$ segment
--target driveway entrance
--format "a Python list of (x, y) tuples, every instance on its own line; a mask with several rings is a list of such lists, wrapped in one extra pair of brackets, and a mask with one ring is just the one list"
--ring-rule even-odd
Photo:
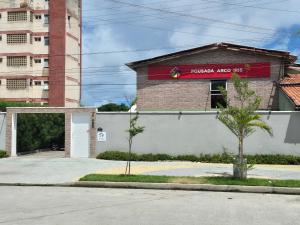
[(6, 150), (9, 156), (17, 157), (17, 117), (19, 113), (25, 114), (40, 113), (46, 114), (47, 113), (61, 113), (65, 115), (65, 157), (86, 158), (91, 157), (95, 157), (96, 153), (96, 133), (95, 122), (96, 108), (73, 108), (51, 107), (7, 107), (6, 136)]
[(50, 151), (41, 151), (36, 153), (28, 154), (20, 156), (17, 157), (19, 158), (41, 158), (48, 159), (61, 158), (65, 158), (65, 154), (64, 151), (52, 151), (48, 150)]
[(72, 182), (77, 181), (81, 177), (87, 174), (91, 173), (95, 173), (104, 169), (108, 169), (122, 165), (125, 169), (126, 162), (103, 161), (91, 158), (61, 158), (53, 157), (53, 155), (43, 156), (40, 153), (40, 157), (35, 157), (39, 155), (30, 155), (17, 157), (13, 157), (2, 159), (0, 159), (0, 184), (3, 183), (9, 184), (13, 183), (36, 184), (60, 184)]

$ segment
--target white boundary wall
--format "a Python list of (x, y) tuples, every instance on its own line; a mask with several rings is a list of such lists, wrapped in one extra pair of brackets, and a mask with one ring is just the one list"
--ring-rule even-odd
[[(134, 139), (133, 151), (137, 153), (165, 153), (173, 155), (189, 154), (193, 154), (197, 155), (201, 153), (207, 154), (222, 153), (225, 148), (227, 152), (237, 153), (237, 141), (235, 137), (217, 118), (217, 112), (180, 112), (140, 112), (138, 124), (145, 126), (145, 131)], [(270, 137), (266, 132), (259, 130), (245, 140), (245, 154), (285, 154), (300, 155), (300, 112), (260, 112), (263, 116), (263, 120), (267, 122), (273, 129), (274, 136)], [(105, 113), (97, 113), (96, 124), (96, 128), (101, 127), (106, 134), (106, 142), (97, 142), (96, 148), (98, 153), (108, 150), (114, 150), (127, 151), (128, 147), (128, 143), (127, 139), (128, 135), (127, 131), (129, 124), (129, 113)]]
[(0, 111), (0, 150), (4, 150), (5, 148), (5, 144), (6, 144), (5, 140), (6, 136), (6, 113), (1, 113)]

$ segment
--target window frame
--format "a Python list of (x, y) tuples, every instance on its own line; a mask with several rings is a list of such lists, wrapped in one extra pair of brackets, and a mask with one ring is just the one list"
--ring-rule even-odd
[(27, 33), (23, 34), (25, 33), (21, 33), (17, 34), (7, 34), (6, 37), (6, 42), (8, 45), (12, 45), (27, 44), (28, 42), (28, 37)]
[[(27, 67), (28, 63), (28, 61), (27, 56), (7, 56), (7, 67)], [(16, 63), (17, 62), (19, 63)]]
[(24, 22), (28, 21), (28, 16), (27, 11), (10, 11), (12, 12), (7, 12), (7, 22)]
[(9, 90), (23, 90), (27, 88), (28, 87), (27, 80), (25, 79), (7, 79), (6, 82), (6, 88)]
[(49, 24), (49, 18), (50, 18), (49, 14), (44, 14), (44, 24), (47, 25)]
[(215, 110), (219, 108), (217, 107), (212, 107), (213, 100), (212, 102), (213, 95), (215, 97), (219, 96), (223, 97), (223, 98), (225, 105), (224, 107), (227, 107), (226, 103), (226, 99), (225, 101), (224, 97), (220, 91), (221, 90), (218, 90), (212, 89), (213, 83), (215, 81), (221, 82), (221, 81), (225, 82), (225, 89), (227, 92), (228, 88), (228, 80), (224, 79), (213, 79), (215, 80), (210, 80), (210, 97), (211, 109)]
[(49, 46), (50, 44), (50, 38), (47, 36), (45, 36), (44, 39), (44, 44), (45, 46)]
[(50, 59), (46, 58), (43, 60), (44, 64), (44, 68), (49, 68), (49, 60)]

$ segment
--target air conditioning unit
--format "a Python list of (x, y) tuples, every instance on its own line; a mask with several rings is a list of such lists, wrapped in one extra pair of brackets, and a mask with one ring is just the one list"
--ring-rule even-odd
[(43, 90), (48, 91), (49, 90), (49, 86), (47, 85), (46, 84), (43, 88)]

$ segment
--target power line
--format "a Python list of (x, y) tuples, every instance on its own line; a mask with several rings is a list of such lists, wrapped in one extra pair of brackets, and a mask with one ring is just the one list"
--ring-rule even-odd
[[(148, 29), (165, 31), (175, 33), (179, 33), (191, 35), (195, 36), (199, 36), (199, 33), (190, 32), (177, 30), (164, 28), (160, 27), (144, 25), (138, 25), (133, 23), (123, 22), (120, 23), (132, 26), (137, 26), (141, 28)], [(259, 43), (264, 40), (269, 40), (273, 39), (271, 37), (262, 39), (237, 39), (239, 38), (234, 39), (233, 37), (217, 35), (205, 34), (201, 34), (202, 36), (206, 36), (220, 38), (224, 38), (232, 40), (238, 41), (241, 43), (249, 43), (249, 41), (255, 42), (259, 42)], [(103, 21), (105, 21), (104, 19)]]
[[(48, 70), (49, 72), (64, 73), (66, 74), (66, 76), (76, 73), (80, 73), (80, 68), (68, 68), (70, 69), (61, 70), (56, 69)], [(44, 70), (32, 70), (30, 71), (21, 71), (23, 72), (18, 71), (14, 71), (0, 72), (0, 74), (18, 74), (15, 76), (19, 76), (23, 74), (25, 75), (28, 74), (33, 74), (33, 72), (44, 72)], [(110, 74), (115, 73), (123, 73), (128, 76), (129, 75), (128, 73), (124, 73), (124, 70), (119, 72), (115, 71), (91, 71), (86, 73), (92, 73), (98, 74), (102, 72), (106, 72), (107, 76), (113, 76)], [(267, 67), (274, 68), (279, 68), (283, 65), (278, 64), (280, 65), (259, 66), (254, 66), (251, 68), (269, 68)], [(129, 69), (125, 71), (131, 72), (135, 72), (133, 70), (129, 70)], [(164, 76), (169, 74), (160, 74)], [(79, 71), (70, 71), (70, 70), (77, 70)], [(240, 64), (242, 63), (238, 63), (236, 64)], [(91, 67), (89, 68), (93, 68), (95, 67)], [(88, 68), (87, 66), (86, 70)], [(171, 64), (170, 66), (172, 66)], [(175, 64), (174, 66), (176, 66)], [(21, 73), (19, 74), (17, 73)], [(140, 74), (139, 76), (141, 76)], [(39, 77), (38, 75), (37, 77)], [(109, 73), (110, 72), (112, 73)]]
[(229, 25), (241, 27), (246, 27), (254, 29), (263, 30), (269, 30), (274, 31), (274, 29), (256, 26), (254, 26), (242, 24), (230, 22), (225, 21), (216, 19), (208, 18), (200, 16), (190, 15), (191, 14), (180, 13), (175, 11), (171, 11), (164, 9), (156, 8), (143, 5), (135, 4), (127, 2), (125, 2), (117, 0), (108, 0), (108, 1), (126, 5), (129, 5), (133, 7), (139, 8), (150, 9), (148, 10), (159, 11), (165, 13), (172, 14), (185, 17), (189, 17), (203, 20), (207, 20), (210, 21), (224, 24)]

